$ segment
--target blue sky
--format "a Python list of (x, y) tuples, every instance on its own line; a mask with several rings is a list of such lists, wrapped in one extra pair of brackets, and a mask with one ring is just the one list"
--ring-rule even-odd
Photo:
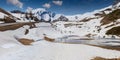
[[(20, 3), (20, 4), (16, 6), (15, 2), (11, 2), (11, 1), (15, 1), (13, 0), (0, 0), (0, 7), (5, 9), (6, 10), (10, 11), (13, 10), (20, 10), (24, 11), (28, 8), (27, 7), (35, 8), (33, 9), (38, 8), (46, 8), (50, 11), (57, 13), (68, 15), (81, 14), (86, 13), (84, 12), (89, 12), (94, 10), (103, 8), (108, 6), (112, 4), (114, 0), (60, 0), (59, 1), (58, 3), (57, 1), (58, 1), (59, 0), (57, 0), (55, 4), (53, 1), (55, 0), (19, 0), (15, 0), (16, 2)], [(22, 5), (22, 7), (21, 9), (19, 5)], [(59, 3), (60, 1), (61, 3), (59, 5)], [(43, 6), (44, 5), (46, 6)]]

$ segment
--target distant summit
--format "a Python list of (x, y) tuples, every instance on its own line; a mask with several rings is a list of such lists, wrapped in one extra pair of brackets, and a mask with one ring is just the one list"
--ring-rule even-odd
[(19, 10), (14, 10), (9, 12), (14, 13), (19, 13), (24, 14), (26, 13)]
[(47, 22), (53, 21), (54, 17), (55, 19), (56, 13), (49, 11), (45, 10), (47, 9), (42, 8), (38, 8), (36, 9), (32, 9), (31, 12), (34, 16), (38, 18), (40, 21)]

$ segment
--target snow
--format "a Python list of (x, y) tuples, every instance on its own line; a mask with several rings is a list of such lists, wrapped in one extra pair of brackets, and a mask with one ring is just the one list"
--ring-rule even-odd
[(118, 3), (112, 7), (115, 9), (116, 9), (120, 8), (120, 2)]
[(0, 32), (0, 36), (1, 38), (0, 39), (1, 43), (0, 41), (0, 46), (4, 46), (5, 44), (9, 44), (10, 42), (10, 44), (14, 43), (17, 44), (21, 44), (18, 42), (17, 41), (15, 38), (19, 38), (17, 37), (20, 36), (24, 35), (24, 33), (26, 29), (22, 27), (21, 28), (14, 30), (9, 30), (4, 32)]
[(1, 57), (2, 60), (22, 60), (20, 59), (25, 60), (89, 60), (97, 56), (107, 58), (118, 58), (120, 56), (120, 52), (118, 51), (104, 49), (96, 47), (86, 45), (78, 44), (67, 44), (53, 43), (45, 41), (40, 41), (35, 43), (31, 46), (22, 48), (18, 50), (8, 54), (5, 54), (2, 56)]
[(40, 20), (43, 19), (44, 21), (48, 21), (51, 20), (52, 21), (57, 19), (62, 15), (64, 14), (55, 14), (55, 15), (54, 17), (54, 13), (50, 12), (52, 11), (47, 11), (46, 9), (42, 8), (38, 8), (36, 9), (32, 9), (32, 12), (34, 15), (35, 16)]
[[(116, 58), (120, 57), (120, 51), (104, 49), (102, 48), (92, 46), (81, 44), (75, 44), (59, 43), (49, 42), (44, 40), (44, 35), (42, 34), (47, 34), (45, 35), (51, 38), (56, 38), (61, 37), (66, 35), (68, 33), (62, 33), (56, 30), (52, 27), (50, 23), (38, 23), (36, 24), (37, 28), (29, 29), (29, 33), (26, 35), (24, 35), (25, 30), (29, 28), (29, 26), (24, 26), (24, 28), (22, 27), (16, 30), (7, 31), (3, 32), (0, 32), (1, 41), (0, 44), (0, 52), (1, 50), (0, 59), (3, 60), (89, 60), (93, 58), (99, 56), (97, 57), (110, 58)], [(24, 38), (33, 39), (37, 42), (32, 43), (32, 45), (28, 46), (24, 46), (18, 42), (18, 41), (14, 39), (14, 37), (17, 38)], [(5, 38), (6, 37), (8, 38)]]
[(20, 18), (24, 16), (24, 14), (18, 13), (11, 13), (12, 15), (18, 18)]
[(47, 10), (43, 8), (36, 8), (38, 9), (33, 9), (32, 12), (34, 13), (41, 12), (41, 13)]
[(44, 14), (42, 17), (42, 19), (46, 20), (44, 21), (48, 21), (52, 18), (48, 15), (50, 14)]
[(4, 48), (11, 48), (16, 46), (18, 44), (14, 44), (10, 43), (12, 44), (5, 44), (0, 47)]
[(62, 14), (56, 14), (52, 20), (55, 20), (59, 18)]
[[(21, 38), (25, 38), (32, 39), (36, 41), (40, 39), (43, 39), (44, 38), (44, 34), (49, 37), (53, 38), (57, 38), (63, 35), (59, 32), (54, 30), (56, 29), (52, 28), (50, 23), (39, 23), (41, 24), (36, 24), (36, 25), (38, 28), (29, 29), (29, 33), (26, 35), (21, 36)], [(56, 34), (57, 34), (57, 35), (56, 36)]]
[(28, 19), (25, 18), (25, 14), (17, 13), (11, 13), (12, 15), (20, 19), (21, 20), (17, 20), (15, 21), (21, 23), (24, 22), (36, 22), (34, 20)]
[(0, 20), (0, 24), (5, 22), (1, 21)]
[(33, 9), (32, 12), (34, 15), (35, 16), (39, 19), (41, 20), (41, 18), (40, 14), (46, 11), (46, 9), (42, 8), (36, 8), (38, 9)]
[(4, 18), (6, 15), (7, 17), (7, 15), (1, 12), (0, 13), (0, 18)]

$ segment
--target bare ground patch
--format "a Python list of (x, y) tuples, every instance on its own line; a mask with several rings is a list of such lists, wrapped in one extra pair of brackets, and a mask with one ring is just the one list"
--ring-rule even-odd
[(44, 39), (47, 41), (54, 42), (56, 40), (45, 36)]
[(110, 58), (112, 59), (107, 58), (97, 57), (94, 58), (90, 60), (120, 60), (120, 58)]
[(120, 51), (120, 46), (103, 46), (91, 45), (92, 46), (98, 47), (106, 49), (115, 50)]
[(30, 39), (22, 38), (18, 40), (18, 41), (24, 45), (31, 45), (32, 42), (33, 44), (34, 40)]
[(31, 29), (32, 28), (36, 27), (34, 23), (36, 22), (28, 22), (26, 23), (18, 23), (9, 25), (1, 26), (0, 27), (0, 31), (2, 31), (13, 30), (17, 29), (25, 25), (29, 25)]

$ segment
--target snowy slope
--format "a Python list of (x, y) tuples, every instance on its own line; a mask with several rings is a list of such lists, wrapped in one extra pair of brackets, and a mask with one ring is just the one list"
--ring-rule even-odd
[(51, 15), (46, 9), (42, 8), (36, 8), (38, 9), (33, 9), (32, 12), (34, 15), (35, 16), (40, 20), (43, 19), (41, 20), (47, 21), (51, 20), (52, 16), (51, 18)]
[(17, 13), (11, 13), (12, 15), (20, 19), (16, 19), (16, 22), (35, 22), (35, 21), (30, 19), (26, 19), (25, 14)]
[(36, 8), (38, 9), (33, 9), (31, 10), (35, 17), (36, 16), (39, 20), (46, 21), (52, 21), (57, 19), (63, 14), (56, 14), (53, 12), (51, 12), (43, 8)]
[(41, 20), (41, 16), (39, 14), (43, 13), (45, 10), (46, 12), (46, 10), (42, 8), (40, 8), (32, 10), (32, 12), (37, 18)]
[[(50, 37), (51, 37), (55, 36), (54, 37), (62, 36), (65, 34), (60, 35), (59, 31), (54, 30), (49, 23), (38, 23), (40, 24), (36, 24), (38, 28), (29, 29), (32, 30), (28, 33), (30, 34), (24, 35), (25, 28), (26, 29), (28, 29), (28, 26), (24, 26), (24, 28), (16, 29), (18, 30), (10, 31), (2, 32), (0, 36), (4, 37), (3, 38), (7, 36), (8, 37), (10, 38), (6, 39), (2, 39), (2, 40), (4, 42), (0, 43), (0, 59), (3, 60), (87, 60), (94, 59), (92, 58), (99, 56), (97, 57), (110, 58), (119, 58), (120, 56), (120, 51), (104, 49), (102, 48), (92, 46), (80, 44), (72, 44), (58, 43), (48, 42), (43, 39), (43, 34), (45, 34)], [(32, 39), (30, 38), (35, 39), (36, 39), (37, 36), (37, 39), (40, 39), (40, 41), (37, 41), (32, 44), (33, 45), (28, 46), (24, 46), (22, 45), (17, 41), (13, 39), (13, 36), (17, 36), (17, 37), (21, 38), (21, 36), (26, 37), (27, 35), (27, 38)], [(5, 36), (2, 34), (6, 34)], [(52, 36), (50, 35), (51, 33), (52, 35)], [(55, 35), (57, 34), (58, 36)], [(9, 34), (10, 33), (12, 34)], [(12, 40), (9, 40), (10, 39)]]
[(8, 16), (7, 15), (1, 12), (0, 13), (0, 18), (4, 18), (4, 16)]
[(118, 58), (120, 56), (120, 52), (118, 51), (102, 49), (103, 48), (93, 47), (92, 46), (77, 44), (79, 45), (73, 44), (66, 44), (52, 43), (44, 41), (39, 41), (41, 42), (34, 43), (33, 46), (25, 47), (18, 50), (17, 48), (16, 50), (18, 51), (15, 51), (11, 53), (5, 54), (1, 56), (0, 57), (2, 60), (89, 60), (97, 56), (107, 58)]
[[(1, 12), (0, 13), (0, 19), (3, 19), (6, 15), (7, 17), (7, 15)], [(0, 23), (5, 23), (2, 21), (0, 21)]]
[[(57, 19), (63, 14), (56, 14), (52, 12), (45, 10), (47, 9), (41, 8), (38, 8), (34, 9), (28, 9), (27, 8), (26, 13), (28, 13), (27, 17), (28, 16), (30, 18), (31, 18), (29, 14), (30, 12), (31, 14), (32, 12), (33, 16), (34, 17), (40, 20), (40, 21), (47, 22), (49, 22)], [(26, 14), (18, 13), (11, 13), (12, 15), (20, 19), (21, 20), (17, 20), (17, 22), (28, 22), (32, 20), (26, 18)], [(33, 20), (34, 20), (35, 19), (33, 19)]]
[[(120, 3), (119, 3), (115, 5), (117, 7), (115, 8), (114, 9), (112, 5), (104, 8), (102, 9), (96, 10), (92, 12), (88, 12), (83, 14), (81, 14), (70, 16), (65, 16), (70, 20), (68, 21), (73, 21), (71, 22), (57, 22), (52, 24), (57, 27), (54, 27), (59, 31), (66, 32), (70, 33), (68, 32), (73, 32), (73, 34), (81, 36), (91, 35), (91, 37), (99, 38), (97, 37), (102, 38), (112, 38), (112, 37), (110, 34), (109, 36), (105, 34), (108, 30), (112, 28), (120, 25), (120, 24), (115, 24), (115, 23), (119, 23), (119, 19), (115, 20), (117, 21), (114, 23), (112, 22), (103, 26), (102, 24), (101, 26), (101, 21), (105, 16), (106, 15), (110, 13), (115, 10), (120, 8), (119, 5), (120, 7)], [(97, 17), (95, 14), (103, 14), (103, 16), (98, 15)], [(67, 27), (64, 26), (67, 25), (71, 25)], [(114, 36), (114, 37), (119, 38), (118, 36)], [(108, 27), (109, 26), (111, 27)]]
[[(104, 9), (112, 8), (112, 6), (110, 6), (100, 9), (89, 12), (87, 12), (83, 14), (79, 14), (70, 16), (71, 15), (66, 15), (67, 18), (71, 21), (79, 21), (85, 18), (92, 18), (97, 17), (93, 14), (100, 13), (102, 13), (100, 12), (106, 10)], [(112, 11), (105, 11), (106, 14), (110, 13)], [(77, 16), (77, 20), (76, 18)], [(114, 10), (114, 9), (113, 8), (113, 10)]]

